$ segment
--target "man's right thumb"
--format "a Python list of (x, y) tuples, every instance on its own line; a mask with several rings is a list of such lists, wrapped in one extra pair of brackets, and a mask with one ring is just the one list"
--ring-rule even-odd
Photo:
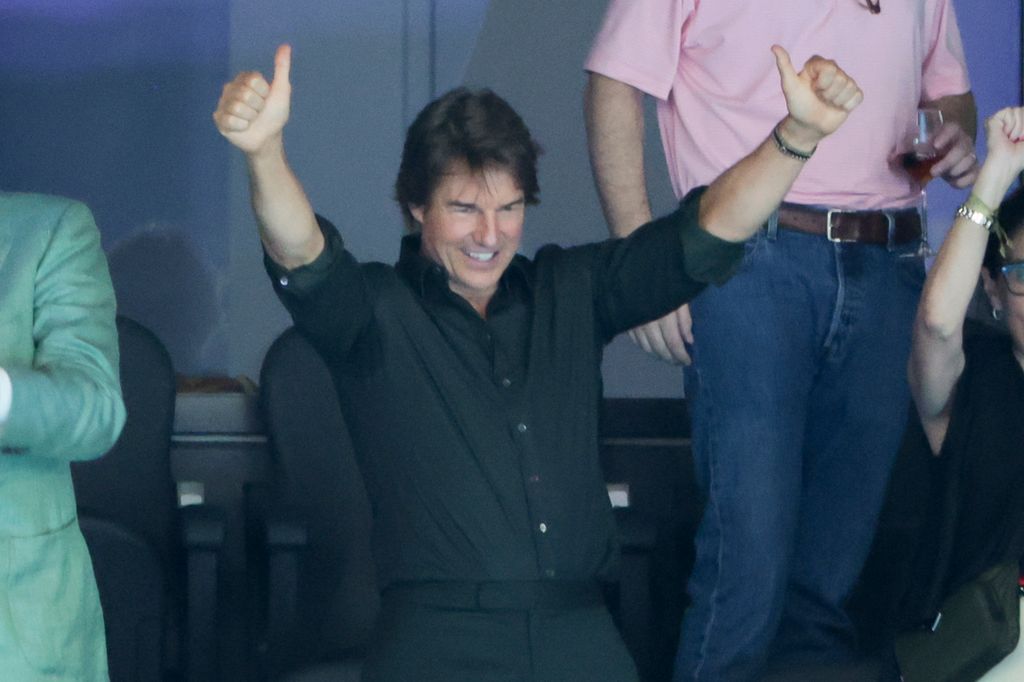
[(290, 85), (291, 46), (287, 44), (283, 44), (278, 47), (275, 56), (275, 66), (272, 86), (279, 84), (286, 85)]
[(798, 75), (792, 64), (790, 57), (785, 49), (778, 45), (773, 45), (771, 49), (775, 57), (778, 70), (782, 79), (783, 83), (794, 78)]

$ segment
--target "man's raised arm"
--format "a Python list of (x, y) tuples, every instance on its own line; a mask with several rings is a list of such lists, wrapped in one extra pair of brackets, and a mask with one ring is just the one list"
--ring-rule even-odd
[(700, 225), (711, 234), (730, 241), (741, 242), (752, 236), (779, 205), (818, 143), (841, 126), (849, 114), (863, 99), (863, 94), (855, 82), (835, 62), (816, 56), (810, 57), (799, 73), (795, 70), (786, 51), (778, 46), (773, 46), (788, 112), (764, 142), (711, 183), (701, 200), (699, 219)]
[(274, 77), (269, 84), (259, 72), (243, 72), (225, 86), (213, 118), (221, 134), (245, 153), (249, 169), (253, 209), (259, 225), (260, 237), (270, 257), (282, 267), (292, 269), (312, 262), (323, 250), (324, 242), (311, 206), (301, 185), (289, 166), (284, 153), (283, 129), (289, 118), (291, 87), (289, 78), (292, 48), (282, 44), (276, 51)]

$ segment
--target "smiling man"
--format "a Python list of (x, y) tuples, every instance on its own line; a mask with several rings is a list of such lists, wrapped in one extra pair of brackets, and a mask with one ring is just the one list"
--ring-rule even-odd
[(417, 225), (424, 225), (421, 254), (439, 265), (448, 273), (448, 285), (451, 291), (465, 299), (481, 317), (487, 317), (487, 305), (497, 289), (499, 280), (516, 255), (521, 237), (525, 205), (524, 195), (513, 175), (504, 169), (486, 168), (474, 173), (464, 162), (455, 162), (451, 170), (446, 173), (426, 206), (410, 205), (410, 211)]
[(224, 135), (247, 155), (254, 205), (271, 280), (299, 329), (322, 354), (331, 370), (373, 508), (375, 556), (383, 611), (362, 677), (367, 681), (636, 681), (636, 670), (603, 604), (597, 580), (612, 575), (618, 559), (611, 510), (599, 466), (597, 411), (601, 393), (601, 349), (614, 335), (678, 307), (712, 282), (721, 282), (740, 264), (746, 240), (770, 215), (819, 141), (839, 127), (862, 98), (858, 87), (833, 62), (814, 57), (797, 74), (782, 48), (774, 48), (790, 112), (755, 150), (709, 186), (693, 192), (676, 211), (637, 230), (628, 238), (570, 248), (546, 246), (531, 260), (517, 254), (527, 205), (538, 202), (537, 147), (523, 122), (505, 101), (490, 91), (453, 90), (426, 106), (408, 130), (395, 192), (409, 229), (397, 265), (357, 263), (332, 225), (315, 214), (284, 156), (282, 132), (290, 110), (290, 47), (279, 47), (272, 84), (253, 71), (241, 74), (226, 87), (213, 118)]

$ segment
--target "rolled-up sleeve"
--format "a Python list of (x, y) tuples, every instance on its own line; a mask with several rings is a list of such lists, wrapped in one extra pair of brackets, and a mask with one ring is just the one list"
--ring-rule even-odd
[(608, 338), (633, 327), (660, 317), (688, 302), (710, 284), (721, 284), (736, 272), (742, 260), (745, 245), (720, 239), (701, 228), (698, 220), (700, 200), (706, 187), (699, 187), (689, 193), (674, 212), (644, 225), (625, 238), (608, 240), (595, 246), (594, 279), (595, 304), (600, 325)]
[(329, 280), (338, 260), (344, 258), (346, 254), (343, 240), (334, 225), (318, 214), (316, 220), (324, 238), (324, 248), (315, 260), (298, 268), (290, 269), (285, 268), (272, 259), (264, 249), (264, 265), (279, 296), (287, 297), (306, 298), (313, 295)]
[(682, 248), (681, 255), (686, 276), (696, 283), (721, 285), (735, 274), (740, 265), (744, 251), (743, 243), (727, 241), (713, 235), (701, 227), (698, 220), (699, 200), (705, 188), (701, 187), (691, 191), (681, 204), (682, 219), (679, 226), (679, 238)]
[(318, 215), (317, 222), (324, 236), (324, 249), (313, 262), (291, 270), (281, 267), (264, 250), (264, 264), (275, 291), (290, 314), (296, 326), (322, 353), (330, 355), (345, 355), (372, 315), (372, 306), (360, 265), (346, 249), (338, 231), (328, 220)]

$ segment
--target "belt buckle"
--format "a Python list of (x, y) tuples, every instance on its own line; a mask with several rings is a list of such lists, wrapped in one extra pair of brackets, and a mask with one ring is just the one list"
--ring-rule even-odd
[(833, 214), (850, 213), (854, 213), (854, 211), (839, 209), (828, 209), (826, 217), (826, 236), (829, 241), (835, 243), (847, 243), (857, 241), (852, 239), (843, 239), (838, 237), (834, 237), (832, 233), (833, 223)]
[[(833, 214), (846, 213), (856, 213), (861, 212), (855, 210), (829, 209), (826, 218), (826, 236), (829, 241), (835, 243), (850, 243), (857, 242), (857, 239), (845, 239), (834, 236), (832, 232), (833, 224)], [(891, 251), (894, 247), (895, 229), (895, 217), (892, 211), (883, 209), (879, 211), (885, 216), (887, 223), (887, 236), (886, 243), (887, 249)]]

